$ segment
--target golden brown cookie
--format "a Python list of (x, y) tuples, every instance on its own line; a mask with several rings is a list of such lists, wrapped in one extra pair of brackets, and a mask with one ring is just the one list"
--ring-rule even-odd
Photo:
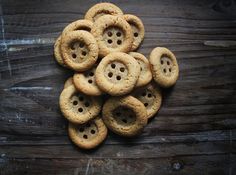
[(60, 50), (61, 36), (59, 36), (56, 40), (55, 44), (54, 45), (54, 57), (57, 62), (62, 66), (67, 67), (62, 58), (61, 51)]
[(123, 14), (122, 10), (118, 7), (111, 3), (99, 3), (95, 5), (90, 8), (85, 15), (85, 19), (89, 20), (94, 22), (96, 20), (100, 17), (104, 15), (108, 15), (106, 14), (113, 15), (121, 15)]
[(162, 101), (162, 96), (161, 89), (154, 84), (155, 83), (151, 83), (146, 86), (137, 89), (130, 95), (132, 95), (142, 102), (146, 108), (147, 112), (147, 118), (150, 118), (154, 116), (160, 108)]
[(105, 15), (96, 20), (92, 28), (91, 34), (92, 33), (93, 34), (97, 41), (99, 49), (99, 55), (101, 56), (105, 56), (110, 53), (113, 52), (129, 52), (133, 42), (133, 34), (132, 30), (130, 26), (126, 21), (125, 19), (120, 16)]
[(70, 86), (71, 85), (73, 85), (73, 77), (69, 77), (71, 78), (68, 78), (64, 84), (64, 88), (66, 88)]
[(86, 123), (81, 125), (72, 123), (69, 123), (68, 129), (68, 133), (71, 140), (79, 147), (85, 149), (90, 149), (94, 148), (100, 144), (104, 141), (107, 135), (107, 128), (100, 117), (96, 117), (96, 118), (91, 120)]
[(152, 74), (154, 79), (156, 83), (158, 83), (161, 87), (166, 88), (173, 86), (176, 82), (178, 78), (179, 74), (179, 69), (177, 61), (175, 56), (171, 51), (166, 48), (162, 47), (156, 47), (156, 48), (152, 50), (150, 56), (150, 60), (149, 58)]
[(90, 32), (93, 24), (94, 23), (88, 20), (85, 20), (81, 19), (83, 20), (78, 20), (71, 23), (65, 27), (62, 33), (62, 37), (64, 37), (69, 33), (73, 31), (82, 30), (89, 32)]
[(94, 67), (87, 71), (82, 73), (78, 73), (74, 74), (73, 79), (74, 84), (77, 89), (85, 94), (93, 96), (98, 96), (102, 94), (102, 92), (97, 85), (97, 84), (95, 80), (95, 71), (97, 67), (97, 65), (94, 66)]
[(143, 40), (144, 38), (145, 31), (144, 26), (141, 20), (141, 19), (134, 15), (128, 14), (126, 14), (123, 16), (125, 19), (130, 25), (132, 29), (133, 33), (134, 40), (132, 44), (131, 50), (133, 51), (137, 49)]
[(140, 73), (140, 67), (136, 60), (131, 56), (125, 53), (119, 52), (113, 52), (102, 59), (97, 68), (95, 72), (95, 76), (96, 82), (100, 89), (105, 92), (109, 94), (114, 96), (123, 95), (129, 93), (134, 87), (138, 79), (138, 77)]
[(61, 51), (65, 64), (72, 69), (79, 72), (87, 70), (91, 68), (96, 61), (98, 57), (98, 47), (96, 41), (92, 35), (89, 32), (81, 30), (77, 30), (79, 31), (73, 31), (66, 34), (66, 37), (63, 37), (61, 41)]
[(147, 84), (151, 81), (152, 77), (152, 75), (148, 59), (143, 55), (141, 53), (135, 52), (131, 52), (128, 54), (135, 58), (140, 66), (140, 70), (141, 70), (139, 77), (137, 81), (136, 86), (137, 87), (143, 86)]
[(131, 96), (128, 96), (124, 97), (112, 97), (106, 101), (103, 107), (102, 113), (104, 122), (109, 129), (118, 134), (124, 136), (134, 136), (140, 133), (146, 125), (147, 123), (147, 115), (146, 110), (143, 104), (137, 99)]
[(68, 119), (69, 121), (74, 123), (81, 124), (85, 123), (93, 118), (98, 115), (101, 109), (101, 100), (98, 98), (93, 97), (85, 95), (78, 91), (77, 92), (76, 88), (72, 85), (63, 90), (60, 96), (60, 100), (59, 101), (61, 112), (63, 113), (64, 117)]

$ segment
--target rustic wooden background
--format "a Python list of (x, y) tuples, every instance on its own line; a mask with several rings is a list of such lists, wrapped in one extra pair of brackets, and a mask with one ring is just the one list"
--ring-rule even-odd
[(97, 1), (61, 0), (50, 1), (46, 0), (0, 0), (1, 29), (0, 34), (0, 175), (25, 174), (70, 174), (74, 175), (85, 174), (114, 174), (135, 175), (139, 174), (158, 175), (174, 174), (199, 175), (203, 174), (218, 175), (231, 175), (236, 174), (236, 74), (236, 0), (164, 0), (147, 0), (143, 1), (137, 0), (124, 1), (118, 0), (114, 2), (126, 13), (135, 14), (142, 19), (146, 29), (145, 39), (139, 51), (147, 56), (154, 47), (159, 46), (169, 47), (177, 56), (180, 68), (180, 77), (175, 87), (165, 92), (164, 102), (160, 111), (145, 129), (142, 135), (134, 139), (123, 139), (110, 133), (104, 144), (92, 151), (83, 151), (74, 146), (67, 137), (67, 122), (60, 113), (58, 105), (58, 99), (64, 82), (72, 73), (58, 65), (53, 58), (53, 44), (56, 38), (67, 24), (77, 19), (83, 18), (84, 13)]

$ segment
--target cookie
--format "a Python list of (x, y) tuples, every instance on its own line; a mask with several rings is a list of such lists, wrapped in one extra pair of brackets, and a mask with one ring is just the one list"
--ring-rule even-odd
[(65, 27), (62, 33), (62, 37), (64, 37), (70, 32), (79, 30), (83, 30), (89, 32), (90, 32), (93, 24), (94, 23), (88, 20), (78, 20), (76, 21), (75, 21), (71, 23)]
[(140, 67), (136, 60), (131, 56), (125, 53), (117, 52), (115, 52), (108, 55), (102, 59), (97, 68), (95, 72), (95, 76), (96, 82), (100, 89), (105, 92), (111, 95), (116, 96), (123, 95), (129, 93), (134, 87), (138, 79), (138, 77), (140, 73)]
[(76, 88), (72, 85), (63, 90), (60, 96), (60, 98), (59, 102), (61, 111), (65, 118), (74, 123), (81, 124), (85, 123), (93, 118), (98, 115), (101, 109), (101, 104), (102, 106), (100, 99), (94, 97), (88, 96), (76, 90)]
[(62, 58), (61, 51), (60, 50), (61, 36), (59, 36), (56, 40), (55, 44), (54, 45), (54, 57), (55, 59), (61, 66), (66, 67), (67, 67)]
[(147, 115), (146, 110), (143, 104), (137, 99), (131, 96), (128, 96), (124, 97), (112, 97), (106, 101), (103, 107), (102, 114), (103, 120), (106, 125), (110, 130), (119, 135), (130, 137), (130, 136), (134, 136), (140, 133), (146, 125), (147, 123)]
[(85, 19), (89, 20), (94, 22), (95, 21), (100, 17), (104, 15), (108, 15), (106, 14), (113, 15), (121, 15), (123, 14), (122, 10), (118, 7), (111, 3), (99, 3), (95, 5), (90, 8), (85, 15)]
[(94, 148), (100, 144), (104, 141), (107, 135), (107, 128), (100, 117), (96, 117), (95, 119), (91, 120), (86, 123), (81, 125), (72, 123), (69, 123), (68, 129), (68, 133), (71, 140), (79, 147), (83, 149), (90, 149)]
[(123, 16), (125, 20), (129, 23), (132, 29), (133, 33), (133, 35), (134, 39), (132, 44), (131, 51), (133, 51), (137, 49), (143, 40), (144, 38), (145, 31), (143, 23), (142, 23), (141, 19), (134, 15), (128, 14), (126, 14)]
[(152, 75), (148, 59), (143, 55), (141, 53), (135, 52), (131, 52), (128, 54), (135, 58), (140, 66), (140, 74), (136, 84), (136, 88), (137, 87), (143, 86), (147, 84), (151, 81), (152, 77)]
[(102, 92), (97, 85), (96, 81), (95, 80), (95, 71), (97, 66), (96, 64), (93, 68), (87, 71), (82, 73), (78, 73), (74, 74), (73, 79), (74, 84), (77, 89), (85, 94), (93, 96), (98, 96), (102, 94)]
[(171, 51), (166, 48), (162, 47), (156, 47), (156, 48), (152, 50), (150, 56), (150, 60), (149, 58), (152, 74), (154, 79), (156, 83), (160, 85), (161, 87), (166, 88), (173, 86), (176, 82), (178, 78), (179, 74), (179, 69), (177, 61), (175, 56)]
[(71, 77), (67, 79), (64, 85), (64, 89), (70, 86), (71, 85), (73, 85), (73, 77)]
[(93, 25), (91, 33), (93, 34), (97, 41), (99, 49), (99, 55), (101, 56), (105, 56), (110, 53), (113, 52), (129, 52), (131, 48), (133, 41), (133, 34), (132, 30), (130, 26), (126, 21), (125, 19), (120, 16), (104, 15), (95, 21), (94, 25)]
[(147, 114), (147, 118), (150, 118), (154, 116), (160, 108), (162, 101), (162, 94), (160, 88), (158, 87), (153, 83), (149, 83), (148, 85), (137, 89), (133, 92), (130, 94), (132, 95), (136, 98), (143, 103), (146, 108)]
[(77, 30), (79, 31), (74, 31), (67, 33), (66, 37), (63, 37), (61, 41), (61, 51), (65, 64), (72, 69), (79, 72), (87, 70), (93, 66), (93, 65), (96, 61), (98, 57), (98, 47), (95, 39), (89, 32), (81, 30)]

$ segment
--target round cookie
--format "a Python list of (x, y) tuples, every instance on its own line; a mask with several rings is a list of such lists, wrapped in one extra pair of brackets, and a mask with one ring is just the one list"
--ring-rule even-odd
[(97, 65), (91, 69), (87, 71), (82, 73), (78, 73), (74, 74), (73, 79), (74, 84), (77, 89), (85, 94), (93, 96), (98, 96), (102, 94), (102, 92), (97, 85), (96, 81), (95, 80), (95, 72)]
[(127, 96), (125, 97), (112, 97), (106, 101), (103, 107), (102, 113), (104, 122), (108, 128), (119, 135), (130, 137), (130, 136), (134, 136), (140, 133), (146, 125), (147, 123), (147, 115), (146, 110), (143, 104), (137, 99), (131, 96)]
[(161, 87), (166, 88), (173, 86), (176, 82), (178, 78), (179, 74), (179, 69), (176, 57), (175, 56), (171, 51), (166, 48), (162, 47), (157, 47), (151, 51), (150, 58), (149, 60), (153, 77), (156, 83), (158, 83)]
[(131, 28), (129, 24), (127, 23), (125, 19), (120, 16), (105, 15), (96, 20), (95, 22), (92, 28), (91, 34), (92, 33), (93, 34), (97, 41), (99, 49), (99, 55), (101, 56), (105, 56), (110, 53), (113, 52), (126, 52), (126, 53), (130, 51), (133, 41), (133, 33)]
[(93, 24), (93, 22), (90, 22), (92, 21), (81, 19), (83, 20), (78, 20), (71, 23), (65, 27), (62, 33), (62, 37), (64, 37), (70, 32), (79, 30), (83, 30), (89, 32), (90, 32)]
[(154, 83), (151, 83), (146, 86), (137, 89), (130, 95), (132, 95), (136, 98), (143, 103), (146, 108), (147, 114), (147, 118), (150, 118), (154, 116), (160, 108), (162, 101), (162, 96), (161, 89), (157, 87)]
[(56, 40), (55, 44), (54, 45), (54, 57), (57, 62), (62, 66), (67, 67), (62, 58), (61, 51), (60, 50), (61, 36), (59, 36)]
[(128, 14), (126, 14), (123, 16), (125, 20), (129, 23), (132, 29), (133, 33), (134, 40), (132, 44), (131, 51), (133, 51), (137, 49), (143, 40), (144, 38), (145, 31), (144, 26), (141, 20), (141, 19), (134, 15)]
[(73, 77), (69, 77), (71, 78), (68, 78), (64, 84), (64, 89), (70, 86), (71, 85), (73, 85)]
[(76, 88), (72, 85), (63, 90), (60, 96), (59, 102), (61, 111), (63, 113), (64, 117), (68, 119), (71, 122), (79, 124), (82, 124), (92, 119), (99, 114), (102, 105), (100, 99), (94, 97), (88, 96), (76, 90)]
[(104, 15), (108, 15), (106, 14), (113, 15), (123, 15), (123, 14), (122, 10), (118, 7), (111, 3), (99, 3), (95, 5), (90, 8), (85, 15), (85, 19), (89, 20), (94, 22), (96, 20), (100, 17)]
[(79, 31), (73, 31), (66, 34), (66, 37), (63, 37), (61, 41), (61, 51), (65, 64), (72, 69), (79, 72), (87, 70), (93, 66), (93, 65), (96, 61), (98, 57), (98, 47), (95, 38), (89, 32), (81, 30), (77, 30)]
[(107, 135), (107, 128), (100, 117), (96, 117), (96, 118), (91, 120), (86, 123), (81, 125), (79, 124), (69, 123), (68, 129), (68, 133), (71, 140), (79, 147), (85, 149), (90, 149), (94, 148), (100, 144), (104, 141)]
[(95, 76), (96, 82), (100, 89), (105, 92), (111, 95), (116, 96), (123, 95), (129, 93), (134, 87), (138, 79), (138, 77), (140, 73), (140, 67), (136, 60), (131, 56), (125, 53), (117, 52), (115, 52), (108, 55), (102, 59), (97, 68), (95, 72)]
[(141, 70), (139, 77), (137, 81), (136, 86), (137, 87), (143, 86), (147, 84), (151, 81), (152, 77), (152, 75), (148, 59), (143, 55), (141, 53), (135, 52), (131, 52), (128, 54), (135, 58), (140, 66), (140, 72)]

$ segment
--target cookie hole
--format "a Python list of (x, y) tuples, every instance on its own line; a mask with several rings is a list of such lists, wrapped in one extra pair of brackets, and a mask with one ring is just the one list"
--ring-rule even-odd
[(83, 101), (84, 99), (81, 95), (79, 98), (80, 101)]
[(87, 122), (86, 127), (90, 128), (88, 127), (91, 127), (91, 125), (92, 124), (88, 123)]
[(81, 108), (78, 109), (79, 112), (83, 112), (83, 109)]
[(109, 72), (108, 75), (110, 78), (114, 75), (113, 74), (112, 72)]
[(147, 107), (148, 105), (148, 103), (144, 103), (144, 106)]
[(92, 129), (90, 132), (92, 133), (90, 134), (95, 134), (95, 130)]
[(140, 69), (141, 72), (143, 70), (141, 66)]
[(85, 56), (87, 55), (87, 52), (86, 51), (82, 51), (82, 55)]
[(171, 62), (167, 61), (167, 65), (170, 65), (170, 63)]
[(124, 72), (125, 70), (124, 66), (123, 68), (122, 66), (120, 69), (121, 72)]
[(164, 63), (162, 59), (161, 62), (162, 65)]
[(152, 98), (152, 94), (148, 94), (149, 99), (151, 96)]
[(138, 37), (138, 33), (136, 31), (134, 34), (134, 37)]
[(121, 80), (121, 77), (119, 76), (116, 77), (117, 80)]
[(110, 44), (113, 42), (110, 38), (107, 42)]
[(163, 69), (164, 73), (166, 73), (166, 69), (165, 68)]
[(122, 114), (119, 112), (117, 112), (116, 115), (119, 116)]
[(172, 71), (170, 67), (169, 70), (170, 73)]
[(83, 138), (86, 139), (89, 137), (87, 135), (83, 135)]
[(78, 101), (73, 101), (73, 105), (77, 105), (78, 103)]
[(112, 62), (111, 66), (113, 69), (117, 66), (113, 63)]
[(92, 84), (94, 82), (90, 79), (89, 78), (88, 83)]
[(121, 36), (121, 32), (117, 32), (116, 34), (118, 38), (119, 37)]
[(89, 107), (90, 106), (89, 102), (86, 102), (85, 105), (87, 107)]
[(113, 35), (111, 31), (110, 31), (106, 34), (110, 37)]
[(72, 57), (75, 58), (78, 56), (76, 54), (72, 54)]
[(94, 74), (95, 73), (91, 72), (90, 71), (89, 76), (94, 76)]
[(146, 92), (144, 92), (143, 91), (142, 96), (146, 96)]
[(118, 45), (121, 45), (122, 43), (121, 39), (120, 41), (119, 39), (117, 42)]
[(127, 123), (127, 120), (126, 119), (122, 119), (122, 122)]
[(84, 128), (80, 128), (79, 130), (80, 132), (84, 132)]
[(84, 46), (84, 43), (80, 43), (79, 46), (81, 48), (85, 47)]

